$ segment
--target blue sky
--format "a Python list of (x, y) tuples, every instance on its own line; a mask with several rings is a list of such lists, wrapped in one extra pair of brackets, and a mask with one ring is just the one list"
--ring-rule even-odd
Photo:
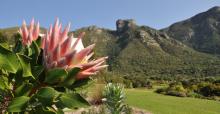
[(106, 28), (115, 29), (115, 21), (118, 19), (135, 19), (138, 25), (147, 25), (154, 28), (160, 29), (166, 27), (175, 22), (183, 20), (188, 18), (198, 13), (205, 11), (210, 8), (214, 6), (220, 6), (220, 0), (34, 0), (1, 0), (0, 13), (0, 28), (3, 28), (21, 25), (23, 19), (27, 20), (29, 24), (32, 17), (40, 21), (41, 26), (48, 28), (50, 24), (54, 23), (55, 18), (59, 17), (62, 23), (65, 25), (69, 22), (71, 22), (71, 29), (74, 30), (77, 28), (83, 27), (91, 25), (95, 25)]

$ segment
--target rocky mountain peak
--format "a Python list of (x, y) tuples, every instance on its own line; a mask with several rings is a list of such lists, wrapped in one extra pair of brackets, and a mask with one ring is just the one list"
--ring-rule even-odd
[(208, 12), (220, 13), (220, 6), (216, 6), (208, 10)]
[(208, 10), (204, 12), (200, 13), (196, 15), (191, 18), (191, 21), (193, 21), (193, 23), (200, 23), (204, 21), (207, 21), (208, 23), (212, 22), (211, 23), (214, 21), (216, 21), (220, 20), (220, 7), (218, 6), (214, 6), (216, 7), (211, 8)]
[(120, 33), (126, 31), (130, 29), (132, 29), (136, 27), (136, 23), (135, 20), (131, 19), (121, 20), (123, 19), (118, 19), (116, 22), (116, 29), (118, 33)]

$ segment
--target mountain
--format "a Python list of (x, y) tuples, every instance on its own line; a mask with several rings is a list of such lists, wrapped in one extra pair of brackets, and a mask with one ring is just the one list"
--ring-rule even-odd
[(166, 32), (167, 34), (173, 38), (174, 38), (195, 49), (196, 50), (207, 53), (216, 54), (220, 54), (220, 7), (216, 6), (217, 7), (214, 7), (205, 12), (200, 13), (186, 20), (173, 24), (167, 28), (163, 29), (162, 31)]
[(195, 50), (167, 35), (165, 32), (154, 29), (147, 26), (137, 26), (134, 20), (130, 19), (131, 20), (117, 20), (116, 25), (117, 30), (110, 30), (94, 26), (86, 27), (76, 30), (74, 33), (86, 32), (85, 38), (83, 39), (86, 44), (96, 43), (97, 45), (95, 50), (96, 52), (96, 56), (109, 56), (108, 65), (109, 63), (109, 71), (113, 72), (114, 76), (116, 74), (125, 77), (149, 77), (153, 78), (158, 77), (165, 77), (163, 78), (178, 76), (182, 77), (187, 76), (193, 76), (191, 77), (200, 76), (215, 76), (219, 74), (220, 70), (218, 66), (220, 62), (218, 58), (212, 55), (207, 54), (195, 51)]

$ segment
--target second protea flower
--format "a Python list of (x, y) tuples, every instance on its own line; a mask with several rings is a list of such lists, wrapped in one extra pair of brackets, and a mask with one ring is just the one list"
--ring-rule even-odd
[(20, 33), (22, 37), (22, 41), (23, 45), (28, 45), (28, 46), (33, 42), (31, 41), (35, 41), (38, 37), (40, 29), (39, 21), (36, 25), (33, 18), (32, 20), (29, 27), (27, 27), (26, 23), (24, 20), (22, 26), (19, 30), (19, 34)]
[(79, 38), (74, 38), (73, 35), (68, 36), (68, 34), (70, 27), (70, 23), (62, 32), (61, 24), (59, 24), (59, 20), (57, 19), (53, 27), (51, 26), (49, 30), (46, 34), (43, 40), (42, 48), (44, 49), (43, 58), (44, 56), (44, 63), (47, 69), (59, 68), (70, 69), (77, 67), (81, 68), (80, 72), (77, 74), (76, 79), (81, 79), (86, 78), (97, 73), (100, 69), (106, 68), (109, 65), (102, 65), (104, 64), (107, 57), (103, 57), (96, 60), (91, 60), (90, 62), (90, 59), (93, 55), (93, 51), (92, 51), (95, 45), (96, 44), (93, 44), (89, 46), (84, 48), (84, 46), (81, 39), (85, 33), (81, 33), (78, 37)]

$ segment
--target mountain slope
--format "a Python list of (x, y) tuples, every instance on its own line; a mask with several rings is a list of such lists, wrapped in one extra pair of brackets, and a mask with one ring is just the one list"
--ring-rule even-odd
[(220, 70), (218, 69), (219, 59), (211, 55), (203, 53), (198, 52), (194, 50), (180, 42), (170, 37), (165, 33), (146, 26), (137, 26), (133, 20), (118, 20), (116, 24), (118, 29), (115, 31), (100, 28), (92, 26), (93, 27), (88, 27), (77, 30), (76, 33), (78, 33), (81, 31), (85, 31), (86, 33), (84, 40), (87, 44), (91, 43), (95, 43), (97, 44), (96, 48), (97, 56), (103, 56), (108, 55), (109, 59), (108, 64), (110, 65), (109, 70), (115, 74), (127, 77), (138, 77), (142, 76), (146, 77), (154, 77), (187, 76), (215, 76), (219, 74)]
[(220, 54), (220, 7), (213, 7), (207, 11), (196, 15), (186, 20), (179, 22), (176, 23), (167, 28), (162, 30), (163, 31), (167, 32), (168, 35), (176, 39), (193, 48), (199, 51), (214, 54)]

